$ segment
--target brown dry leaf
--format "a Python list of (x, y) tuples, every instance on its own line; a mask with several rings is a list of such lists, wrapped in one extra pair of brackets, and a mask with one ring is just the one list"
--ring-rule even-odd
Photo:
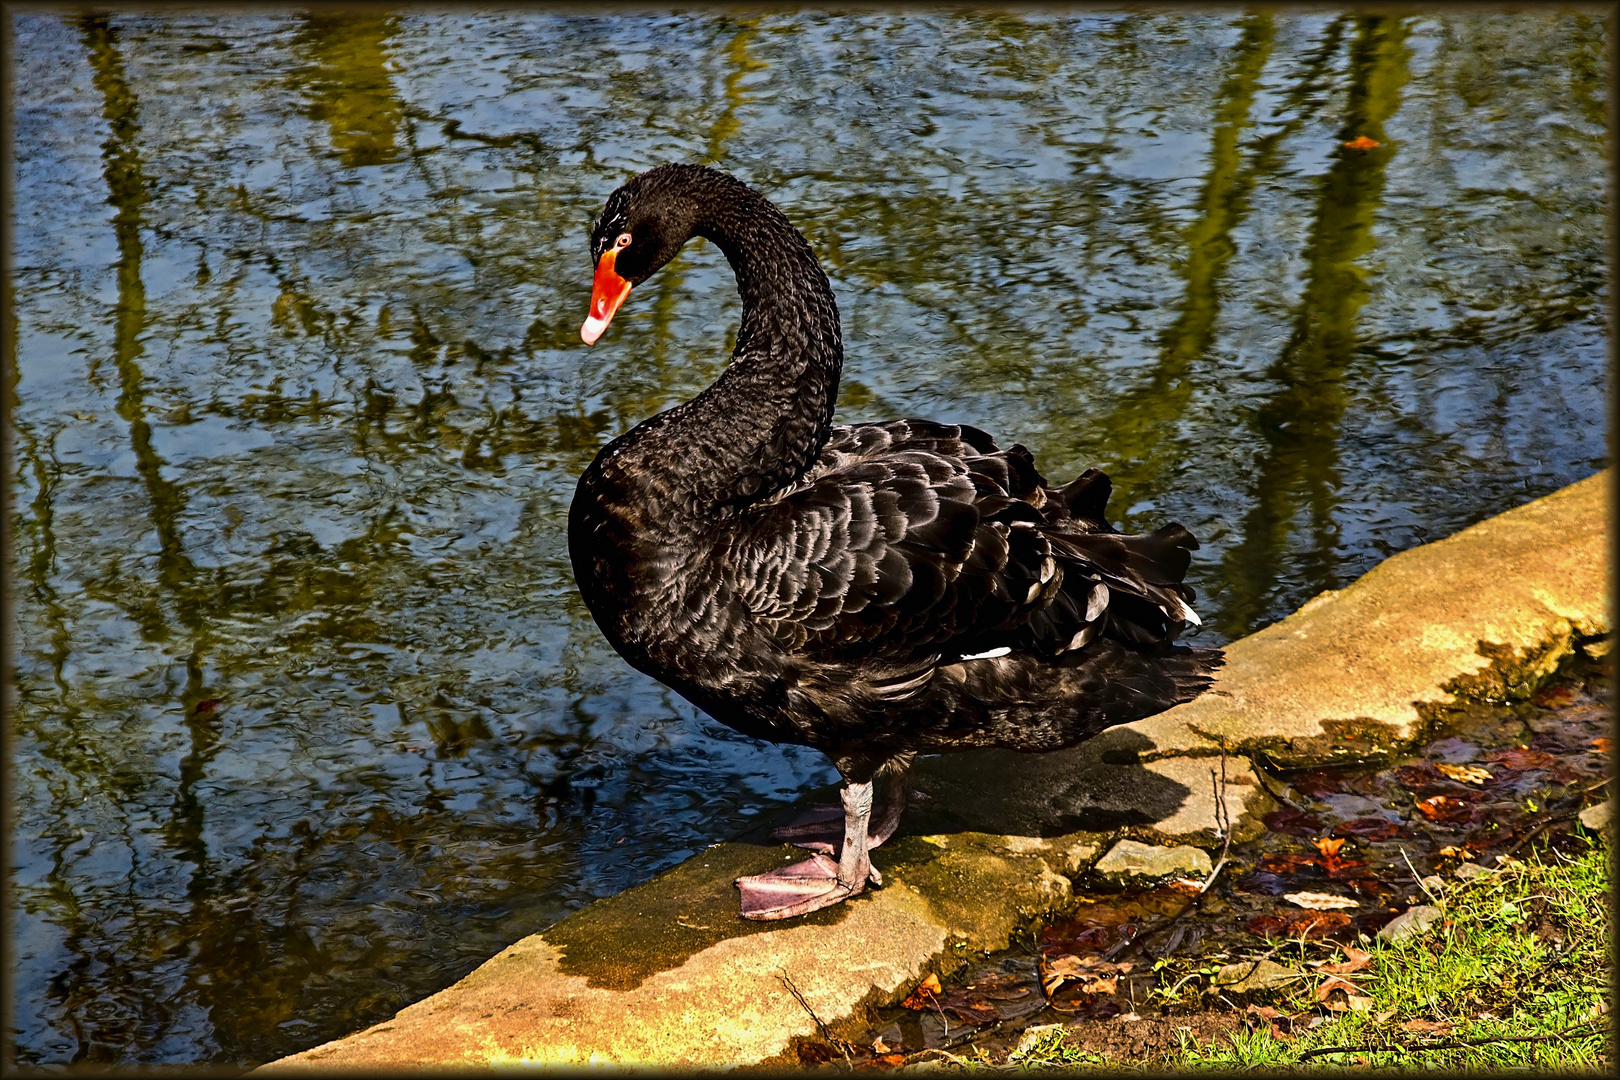
[(1343, 143), (1344, 148), (1365, 151), (1370, 150), (1378, 147), (1382, 144), (1378, 141), (1366, 136), (1361, 136), (1353, 140)]
[[(1359, 986), (1335, 975), (1329, 975), (1317, 988), (1317, 999), (1334, 1012), (1372, 1012), (1372, 998), (1363, 993)], [(1330, 1001), (1330, 997), (1336, 991), (1345, 991), (1345, 1001)]]
[(1337, 975), (1330, 975), (1317, 989), (1315, 995), (1318, 1001), (1325, 1001), (1335, 991), (1342, 990), (1349, 997), (1365, 996), (1361, 988), (1352, 982)]
[(913, 1010), (928, 1010), (935, 1007), (935, 997), (941, 990), (941, 984), (936, 974), (930, 973), (924, 981), (901, 1003), (902, 1007)]
[(1487, 780), (1492, 779), (1492, 774), (1486, 769), (1475, 766), (1438, 763), (1435, 767), (1442, 774), (1452, 779), (1462, 783), (1482, 784)]
[(1407, 1021), (1401, 1025), (1403, 1030), (1419, 1034), (1443, 1035), (1453, 1033), (1454, 1025), (1447, 1022), (1439, 1022), (1418, 1018)]
[(939, 1005), (942, 1010), (968, 1023), (978, 1025), (995, 1022), (1001, 1018), (995, 1007), (984, 994), (953, 992), (942, 998)]
[(1338, 975), (1353, 973), (1369, 966), (1372, 962), (1372, 954), (1363, 951), (1349, 945), (1340, 946), (1347, 958), (1344, 962), (1323, 965), (1319, 970), (1324, 973)]
[(1438, 854), (1443, 857), (1455, 858), (1461, 860), (1467, 860), (1472, 858), (1472, 853), (1465, 848), (1461, 848), (1453, 846), (1446, 846), (1439, 849)]
[(1263, 854), (1256, 867), (1262, 871), (1277, 874), (1293, 874), (1317, 868), (1322, 864), (1319, 856), (1297, 853)]
[(1612, 753), (1612, 741), (1607, 737), (1599, 737), (1594, 739), (1589, 743), (1589, 747), (1597, 753), (1608, 754)]
[(1416, 803), (1417, 808), (1430, 820), (1443, 824), (1456, 824), (1464, 822), (1468, 819), (1471, 807), (1468, 802), (1447, 795), (1436, 795)]
[(1564, 708), (1575, 701), (1575, 691), (1567, 685), (1552, 685), (1542, 689), (1533, 695), (1531, 699), (1532, 703), (1542, 708)]
[(1487, 755), (1487, 760), (1510, 769), (1522, 770), (1545, 769), (1554, 764), (1556, 759), (1553, 755), (1542, 751), (1531, 750), (1522, 746), (1495, 751)]
[(1322, 855), (1331, 858), (1335, 857), (1345, 842), (1345, 838), (1318, 838), (1311, 841)]
[(1203, 889), (1203, 882), (1187, 878), (1178, 878), (1169, 882), (1167, 887), (1178, 894), (1189, 896), (1197, 896)]
[(871, 1047), (875, 1055), (882, 1056), (890, 1053), (891, 1049), (884, 1041), (880, 1034), (872, 1042)]
[(1132, 969), (1133, 963), (1114, 964), (1094, 956), (1083, 957), (1067, 954), (1053, 959), (1043, 965), (1042, 980), (1048, 998), (1067, 983), (1074, 983), (1079, 992), (1087, 994), (1112, 994), (1117, 992), (1117, 978)]
[(1315, 939), (1322, 938), (1349, 926), (1351, 922), (1350, 916), (1341, 912), (1307, 912), (1285, 915), (1279, 914), (1263, 915), (1252, 918), (1245, 925), (1250, 933), (1269, 938), (1292, 938), (1303, 937)]
[(1358, 907), (1359, 905), (1355, 900), (1333, 894), (1305, 892), (1283, 894), (1283, 899), (1299, 907), (1315, 911), (1325, 911)]

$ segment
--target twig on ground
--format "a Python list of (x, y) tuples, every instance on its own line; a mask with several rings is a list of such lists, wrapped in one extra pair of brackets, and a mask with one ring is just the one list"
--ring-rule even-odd
[(1266, 961), (1279, 952), (1284, 946), (1279, 945), (1258, 956), (1251, 959), (1249, 969), (1243, 973), (1241, 977), (1231, 980), (1232, 984), (1240, 983), (1251, 976), (1258, 968), (1259, 963)]
[[(1549, 817), (1537, 824), (1533, 829), (1499, 854), (1509, 857), (1530, 841), (1552, 826), (1578, 818), (1582, 810), (1576, 809)], [(1567, 804), (1572, 800), (1578, 803), (1587, 794), (1610, 783), (1613, 777), (1606, 777), (1575, 790), (1556, 800), (1559, 804)]]
[(1251, 769), (1256, 778), (1257, 783), (1265, 793), (1275, 801), (1302, 814), (1310, 813), (1305, 808), (1275, 790), (1267, 783), (1266, 774), (1258, 762), (1257, 755), (1250, 754), (1249, 758)]
[(1408, 856), (1404, 847), (1399, 847), (1398, 849), (1412, 876), (1414, 881), (1424, 893), (1428, 895), (1431, 899), (1438, 901), (1439, 899), (1424, 883), (1422, 878), (1415, 869)]
[(1605, 777), (1591, 784), (1585, 785), (1572, 794), (1583, 795), (1611, 783), (1614, 778), (1612, 777)]
[(1225, 793), (1227, 788), (1225, 739), (1223, 734), (1220, 739), (1221, 752), (1219, 785), (1215, 787), (1215, 771), (1211, 770), (1212, 785), (1214, 792), (1216, 822), (1224, 837), (1222, 852), (1199, 892), (1200, 897), (1207, 892), (1226, 863), (1232, 842), (1232, 834), (1229, 809), (1226, 802)]
[(1224, 838), (1222, 853), (1199, 890), (1186, 905), (1167, 921), (1144, 931), (1118, 944), (1103, 954), (1103, 959), (1112, 962), (1132, 946), (1163, 933), (1178, 924), (1180, 920), (1197, 908), (1227, 862), (1232, 836), (1229, 811), (1225, 800), (1226, 778), (1226, 750), (1223, 735), (1221, 741), (1221, 772), (1217, 783), (1215, 770), (1210, 770), (1214, 792), (1216, 826)]
[(937, 1050), (942, 1052), (991, 1034), (1001, 1029), (1007, 1021), (999, 1020), (983, 1028), (969, 1026), (965, 1031), (959, 1029), (959, 1034), (952, 1038), (948, 1038), (938, 1047), (930, 1048), (907, 1055), (907, 1061), (922, 1054)]
[[(906, 1059), (908, 1063), (915, 1058), (919, 1058), (923, 1055), (933, 1053), (938, 1054), (956, 1064), (967, 1067), (970, 1063), (958, 1056), (950, 1053), (943, 1047), (930, 1048), (907, 1055)], [(953, 1042), (946, 1045), (958, 1045)]]
[(1579, 816), (1580, 811), (1573, 811), (1553, 816), (1543, 821), (1501, 853), (1499, 857), (1505, 857), (1510, 856), (1534, 838), (1555, 824), (1573, 820)]
[(1501, 1036), (1427, 1044), (1391, 1044), (1361, 1047), (1349, 1046), (1324, 1047), (1302, 1052), (1296, 1060), (1302, 1062), (1313, 1057), (1337, 1053), (1423, 1052), (1446, 1049), (1459, 1049), (1496, 1043), (1546, 1042), (1564, 1038), (1598, 1033), (1606, 1028), (1607, 1024), (1589, 1021), (1550, 1034), (1527, 1036)]
[(828, 1027), (821, 1021), (785, 970), (778, 975), (778, 980), (810, 1017), (825, 1040), (843, 1054), (848, 1064), (851, 1060), (849, 1046), (847, 1042), (834, 1036)]

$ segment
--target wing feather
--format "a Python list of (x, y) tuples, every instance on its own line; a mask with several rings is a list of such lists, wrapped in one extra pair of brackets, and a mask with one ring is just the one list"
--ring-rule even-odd
[(1049, 488), (1028, 451), (1018, 444), (1001, 450), (987, 434), (975, 428), (911, 420), (834, 429), (818, 463), (797, 486), (743, 515), (727, 557), (738, 570), (737, 593), (757, 619), (777, 624), (776, 640), (793, 643), (808, 661), (859, 662), (869, 668), (870, 693), (890, 699), (919, 692), (936, 666), (1009, 649), (1061, 660), (1101, 636), (1140, 645), (1166, 642), (1195, 618), (1188, 604), (1194, 592), (1181, 582), (1197, 542), (1178, 524), (1141, 537), (1116, 533), (1102, 515), (1111, 488), (1106, 476), (1092, 469), (1062, 488)]

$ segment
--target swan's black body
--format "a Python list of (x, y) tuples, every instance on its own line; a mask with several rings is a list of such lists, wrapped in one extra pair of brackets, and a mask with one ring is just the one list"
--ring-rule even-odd
[(1121, 536), (1103, 519), (1109, 480), (1093, 470), (1061, 489), (1048, 486), (1023, 446), (1001, 447), (976, 428), (912, 420), (834, 428), (831, 423), (843, 356), (837, 309), (827, 280), (805, 241), (777, 209), (739, 181), (709, 169), (670, 164), (636, 177), (612, 195), (592, 237), (592, 255), (632, 286), (652, 275), (694, 234), (716, 242), (735, 270), (744, 311), (732, 362), (717, 382), (693, 400), (646, 421), (604, 448), (581, 478), (570, 513), (569, 544), (578, 586), (599, 625), (621, 655), (723, 722), (750, 736), (820, 748), (853, 785), (909, 763), (912, 754), (996, 746), (1035, 752), (1071, 746), (1115, 724), (1140, 719), (1197, 695), (1222, 659), (1218, 650), (1173, 648), (1169, 643), (1191, 615), (1192, 589), (1181, 583), (1197, 541), (1177, 524), (1147, 536)]

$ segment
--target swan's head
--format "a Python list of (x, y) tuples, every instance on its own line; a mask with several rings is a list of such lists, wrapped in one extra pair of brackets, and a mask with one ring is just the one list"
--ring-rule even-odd
[(589, 313), (581, 329), (581, 338), (589, 345), (600, 337), (634, 286), (639, 285), (663, 267), (694, 233), (702, 191), (717, 179), (730, 180), (716, 171), (697, 166), (670, 163), (638, 175), (613, 192), (592, 229), (589, 241), (595, 270)]

